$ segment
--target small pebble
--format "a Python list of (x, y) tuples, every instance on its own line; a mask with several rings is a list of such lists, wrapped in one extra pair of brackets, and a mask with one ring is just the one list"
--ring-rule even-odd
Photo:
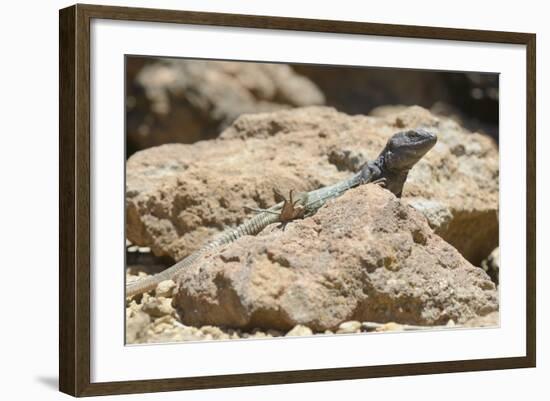
[(336, 333), (339, 334), (343, 334), (356, 333), (360, 332), (362, 324), (358, 321), (348, 321), (340, 324)]
[(151, 297), (150, 299), (146, 300), (143, 304), (142, 310), (146, 313), (153, 317), (161, 317), (167, 315), (171, 315), (174, 310), (171, 304), (171, 299), (166, 298), (162, 297)]
[(313, 334), (312, 330), (308, 327), (303, 325), (297, 325), (287, 333), (286, 336), (306, 336), (311, 335)]
[(155, 320), (155, 324), (166, 323), (168, 323), (172, 326), (174, 326), (176, 322), (174, 318), (172, 316), (168, 315), (165, 315)]
[(159, 323), (161, 324), (156, 324), (152, 326), (152, 331), (153, 333), (158, 334), (162, 333), (166, 331), (172, 327), (171, 325), (164, 323)]
[(152, 298), (150, 294), (148, 293), (144, 293), (137, 296), (140, 297), (141, 301), (140, 303), (143, 304), (147, 303)]
[(172, 280), (166, 280), (159, 283), (156, 288), (155, 293), (158, 297), (164, 297), (169, 298), (173, 296), (173, 289), (174, 291), (176, 285), (174, 281)]
[(219, 339), (223, 338), (225, 333), (219, 328), (215, 326), (204, 326), (200, 328), (200, 330), (206, 337), (206, 335), (210, 335), (212, 339)]
[(400, 324), (393, 322), (389, 322), (380, 327), (375, 330), (378, 331), (404, 331), (404, 326)]

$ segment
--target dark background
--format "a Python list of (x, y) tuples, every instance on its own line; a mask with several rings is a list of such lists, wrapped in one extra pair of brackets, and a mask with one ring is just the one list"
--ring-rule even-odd
[(498, 73), (463, 73), (380, 68), (293, 64), (275, 64), (248, 62), (232, 62), (127, 56), (126, 63), (127, 156), (141, 149), (166, 143), (190, 143), (215, 137), (241, 114), (315, 105), (331, 106), (348, 114), (382, 115), (404, 106), (419, 105), (438, 115), (451, 117), (468, 130), (489, 135), (498, 143), (499, 102), (499, 86)]

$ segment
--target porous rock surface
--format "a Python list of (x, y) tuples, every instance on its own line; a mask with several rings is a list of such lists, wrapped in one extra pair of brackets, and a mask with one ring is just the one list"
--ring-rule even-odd
[(404, 188), (403, 199), (425, 215), (434, 231), (459, 250), (465, 258), (477, 265), (498, 245), (498, 151), (492, 140), (486, 136), (467, 132), (452, 120), (438, 117), (419, 107), (411, 107), (382, 117), (350, 116), (326, 107), (307, 107), (268, 113), (242, 115), (218, 138), (189, 145), (177, 144), (165, 145), (136, 153), (127, 161), (127, 236), (134, 244), (150, 247), (157, 256), (168, 256), (177, 260), (191, 253), (213, 235), (228, 227), (241, 223), (251, 215), (243, 207), (267, 207), (275, 203), (272, 189), (304, 191), (328, 185), (347, 177), (365, 161), (376, 158), (390, 136), (398, 131), (423, 126), (438, 133), (438, 143), (411, 171)]
[(258, 327), (287, 330), (299, 324), (318, 332), (337, 329), (343, 321), (394, 321), (407, 324), (429, 325), (446, 324), (450, 319), (459, 324), (498, 310), (498, 299), (494, 284), (483, 270), (473, 266), (452, 247), (432, 231), (423, 215), (374, 183), (350, 190), (321, 209), (314, 216), (289, 224), (283, 232), (275, 223), (256, 236), (248, 236), (204, 256), (193, 266), (182, 271), (176, 278), (175, 304), (184, 325), (218, 325), (236, 328)]
[[(286, 334), (276, 330), (263, 330), (256, 328), (246, 331), (209, 325), (191, 326), (182, 324), (176, 311), (172, 306), (172, 293), (161, 293), (168, 282), (164, 282), (164, 285), (159, 285), (153, 294), (144, 293), (139, 300), (131, 300), (126, 307), (126, 344), (177, 342), (186, 341), (202, 341), (281, 337)], [(128, 280), (136, 279), (135, 275), (128, 271), (127, 276)], [(300, 335), (305, 331), (292, 330), (294, 335)], [(311, 335), (311, 330), (306, 327), (308, 331)]]
[(251, 113), (293, 107), (324, 104), (324, 96), (310, 80), (293, 71), (288, 65), (279, 64), (231, 62), (199, 60), (161, 59), (148, 63), (139, 63), (140, 70), (134, 73), (128, 84), (127, 111), (127, 126), (129, 146), (135, 150), (166, 143), (191, 143), (198, 140), (217, 136), (223, 129), (243, 113)]

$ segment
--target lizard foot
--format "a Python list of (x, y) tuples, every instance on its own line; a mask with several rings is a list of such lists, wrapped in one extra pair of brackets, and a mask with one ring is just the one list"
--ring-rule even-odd
[(382, 188), (386, 188), (387, 183), (387, 179), (385, 178), (380, 178), (371, 182), (372, 184), (376, 184), (382, 187)]
[(275, 187), (273, 190), (276, 200), (283, 203), (282, 207), (279, 209), (273, 210), (273, 208), (267, 209), (257, 208), (245, 206), (245, 210), (252, 211), (258, 213), (269, 213), (278, 215), (283, 230), (288, 222), (298, 218), (303, 218), (305, 214), (306, 209), (303, 203), (305, 198), (301, 195), (294, 199), (294, 191), (290, 189), (288, 199), (281, 194)]
[(294, 200), (294, 190), (290, 190), (288, 199), (283, 195), (275, 188), (272, 189), (276, 198), (282, 200), (283, 204), (282, 208), (279, 215), (279, 220), (281, 223), (280, 227), (284, 230), (288, 222), (298, 218), (303, 218), (305, 214), (305, 209), (304, 205), (300, 204), (304, 200), (303, 196), (298, 196), (298, 198)]
[(287, 199), (274, 189), (275, 194), (283, 198), (283, 205), (280, 214), (280, 222), (287, 222), (293, 220), (297, 218), (303, 218), (305, 211), (305, 207), (299, 203), (303, 200), (300, 196), (295, 200), (293, 195), (295, 191), (291, 190), (289, 192), (289, 198)]

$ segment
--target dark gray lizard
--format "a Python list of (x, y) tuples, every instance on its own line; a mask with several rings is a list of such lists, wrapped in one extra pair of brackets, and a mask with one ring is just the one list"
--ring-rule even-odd
[(190, 266), (201, 256), (209, 251), (235, 241), (239, 238), (246, 235), (256, 235), (270, 224), (278, 222), (284, 224), (295, 219), (311, 216), (329, 200), (339, 196), (349, 189), (367, 183), (377, 183), (394, 193), (399, 198), (409, 171), (435, 144), (437, 140), (436, 135), (424, 129), (420, 128), (398, 133), (391, 137), (377, 159), (364, 164), (359, 171), (349, 178), (338, 183), (311, 191), (298, 194), (295, 200), (293, 191), (290, 191), (289, 199), (285, 199), (268, 209), (253, 209), (259, 213), (235, 228), (228, 229), (216, 236), (201, 248), (162, 272), (126, 285), (126, 297), (131, 297), (155, 289), (158, 284), (164, 280), (173, 279), (178, 272), (185, 268)]

